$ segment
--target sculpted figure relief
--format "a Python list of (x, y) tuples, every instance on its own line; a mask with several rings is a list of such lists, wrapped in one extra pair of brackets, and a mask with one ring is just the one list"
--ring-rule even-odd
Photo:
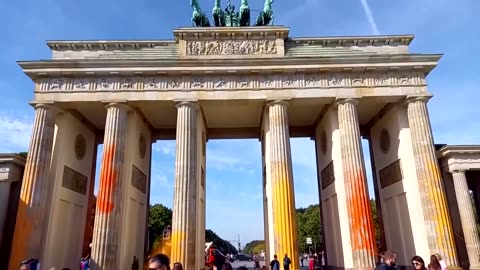
[(186, 50), (186, 55), (250, 55), (273, 54), (277, 54), (276, 40), (215, 40), (213, 41), (187, 41)]

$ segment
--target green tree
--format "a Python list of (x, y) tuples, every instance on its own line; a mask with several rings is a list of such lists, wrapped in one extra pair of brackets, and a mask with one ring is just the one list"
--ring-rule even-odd
[(208, 242), (213, 242), (217, 248), (219, 250), (223, 253), (226, 254), (228, 253), (233, 254), (237, 254), (238, 252), (236, 248), (229, 242), (224, 240), (217, 235), (216, 233), (211, 230), (207, 229), (205, 233), (205, 241)]
[(172, 210), (168, 208), (161, 204), (154, 204), (156, 205), (150, 206), (149, 217), (150, 236), (153, 241), (151, 241), (151, 247), (156, 245), (159, 238), (163, 237), (163, 232), (166, 226), (171, 225), (172, 217)]
[(321, 226), (320, 209), (318, 204), (314, 205), (310, 205), (309, 207), (297, 209), (297, 226), (298, 234), (299, 248), (302, 253), (309, 251), (309, 245), (306, 244), (306, 238), (312, 238), (312, 251), (316, 246), (318, 251), (323, 244), (321, 233)]
[(379, 221), (377, 211), (376, 201), (373, 199), (370, 200), (370, 205), (372, 213), (372, 217), (374, 225), (374, 230), (375, 236), (377, 243), (380, 243), (381, 241), (381, 233)]
[(259, 254), (263, 249), (265, 252), (265, 241), (261, 240), (254, 240), (248, 243), (247, 243), (243, 249), (243, 253), (246, 254)]

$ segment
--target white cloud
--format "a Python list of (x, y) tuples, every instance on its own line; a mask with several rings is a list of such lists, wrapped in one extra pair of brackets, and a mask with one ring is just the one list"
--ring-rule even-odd
[(0, 141), (0, 152), (20, 152), (27, 151), (30, 139), (32, 126), (32, 121), (28, 119), (17, 118), (7, 115), (0, 115), (0, 121), (1, 125), (0, 132), (0, 138), (3, 138)]
[(176, 142), (174, 141), (159, 141), (155, 143), (152, 146), (153, 151), (166, 155), (175, 156), (176, 144)]

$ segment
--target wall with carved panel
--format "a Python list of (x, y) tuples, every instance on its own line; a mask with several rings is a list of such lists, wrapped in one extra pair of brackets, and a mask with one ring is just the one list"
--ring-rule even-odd
[(121, 209), (122, 213), (121, 238), (119, 246), (119, 251), (120, 265), (131, 265), (133, 261), (133, 256), (138, 257), (139, 261), (143, 261), (147, 208), (149, 194), (148, 193), (150, 182), (150, 162), (151, 140), (151, 131), (149, 125), (135, 109), (129, 112), (125, 131), (118, 130), (119, 133), (125, 132), (126, 137), (123, 173), (121, 177), (123, 193), (122, 196), (123, 207)]
[(430, 256), (426, 239), (426, 229), (423, 222), (423, 213), (421, 207), (419, 188), (415, 168), (416, 164), (414, 160), (407, 114), (405, 106), (398, 104), (393, 106), (382, 115), (374, 124), (371, 129), (371, 140), (374, 156), (377, 183), (381, 205), (387, 248), (393, 250), (397, 253), (397, 264), (409, 266), (411, 257), (418, 254), (426, 259)]
[(92, 172), (92, 161), (95, 157), (95, 134), (68, 111), (57, 115), (52, 161), (50, 183), (54, 186), (50, 189), (53, 194), (48, 194), (52, 201), (47, 205), (49, 218), (44, 219), (49, 222), (45, 234), (45, 250), (49, 250), (42, 262), (42, 266), (46, 269), (53, 267), (68, 267), (72, 269), (78, 268), (79, 259), (82, 255), (83, 243), (89, 190)]
[(336, 108), (331, 108), (324, 114), (323, 118), (316, 128), (315, 137), (317, 148), (316, 150), (318, 163), (317, 168), (320, 172), (320, 178), (318, 183), (321, 190), (321, 199), (323, 222), (325, 237), (325, 246), (330, 247), (327, 251), (327, 257), (328, 265), (339, 267), (352, 268), (353, 264), (352, 250), (350, 243), (350, 236), (344, 185), (341, 152), (340, 135), (337, 112)]

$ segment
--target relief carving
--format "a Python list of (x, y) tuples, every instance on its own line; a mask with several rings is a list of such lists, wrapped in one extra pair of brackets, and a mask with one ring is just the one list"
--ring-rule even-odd
[(374, 81), (375, 85), (384, 85), (388, 84), (389, 77), (388, 76), (386, 73), (379, 73), (374, 76)]
[(227, 82), (225, 78), (218, 78), (215, 82), (214, 86), (216, 87), (214, 88), (223, 88), (227, 87)]
[(73, 89), (76, 90), (87, 90), (88, 80), (80, 79), (79, 80), (75, 80), (74, 82)]
[(306, 86), (309, 87), (315, 87), (319, 86), (319, 81), (317, 77), (313, 75), (308, 75), (310, 76), (306, 76), (305, 83)]
[(168, 84), (170, 88), (179, 88), (183, 85), (182, 84), (179, 80), (171, 79)]
[(121, 87), (121, 88), (126, 89), (133, 89), (134, 84), (133, 80), (128, 78), (129, 79), (126, 79), (122, 82)]
[[(144, 83), (137, 86), (146, 90), (180, 90), (203, 89), (207, 88), (235, 90), (240, 89), (248, 89), (254, 87), (259, 87), (260, 89), (285, 88), (310, 88), (319, 87), (323, 88), (336, 87), (341, 87), (348, 83), (349, 86), (356, 87), (371, 86), (369, 87), (382, 86), (403, 86), (408, 85), (419, 86), (425, 86), (425, 81), (413, 74), (408, 72), (396, 73), (392, 72), (358, 74), (332, 73), (296, 75), (287, 74), (281, 75), (268, 74), (264, 75), (253, 75), (245, 76), (241, 75), (193, 76), (166, 76), (146, 77), (142, 79)], [(138, 77), (108, 77), (96, 79), (96, 83), (90, 84), (90, 78), (79, 78), (73, 79), (71, 89), (81, 91), (91, 90), (93, 91), (112, 90), (117, 87), (115, 83), (118, 82), (118, 87), (127, 90), (136, 90)], [(42, 88), (43, 89), (54, 91), (64, 91), (69, 88), (67, 83), (64, 78), (49, 79)]]
[(242, 78), (242, 77), (238, 79), (237, 83), (237, 87), (240, 88), (249, 88), (251, 84), (251, 81), (248, 80), (248, 78)]
[(156, 78), (147, 78), (145, 81), (144, 88), (148, 90), (149, 89), (155, 89), (159, 88), (159, 82), (157, 82)]
[(214, 40), (212, 41), (187, 41), (186, 48), (186, 55), (252, 55), (273, 54), (277, 54), (276, 40)]
[(105, 78), (103, 78), (99, 80), (97, 84), (99, 89), (102, 90), (109, 90), (113, 88), (113, 81), (112, 83), (111, 79)]
[(342, 77), (341, 79), (340, 75), (332, 74), (329, 79), (328, 82), (329, 80), (329, 85), (331, 85), (336, 86), (341, 85), (342, 81)]
[(411, 78), (410, 74), (406, 73), (402, 73), (400, 76), (399, 80), (399, 84), (410, 84), (411, 82)]
[(64, 83), (65, 82), (61, 79), (59, 79), (52, 81), (50, 84), (50, 90), (59, 90), (63, 89)]
[(364, 78), (362, 76), (358, 75), (353, 77), (352, 78), (352, 85), (363, 85), (364, 83)]
[(192, 88), (205, 88), (205, 80), (203, 78), (199, 77), (193, 79), (191, 84)]

